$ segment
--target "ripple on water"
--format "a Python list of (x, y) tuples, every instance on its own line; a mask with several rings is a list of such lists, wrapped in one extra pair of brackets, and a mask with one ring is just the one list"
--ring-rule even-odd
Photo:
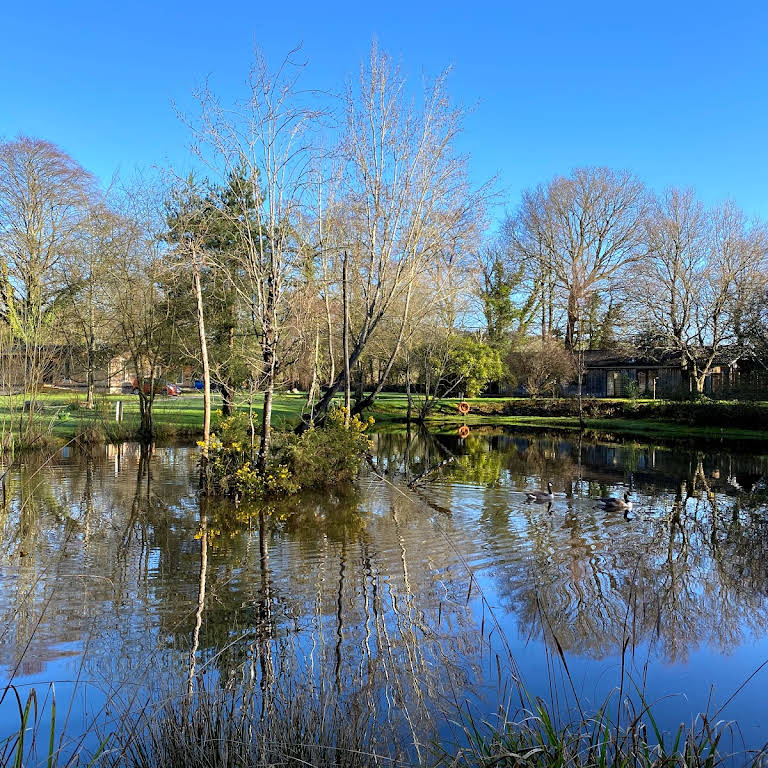
[[(194, 478), (194, 451), (184, 446), (161, 448), (148, 458), (135, 446), (110, 447), (101, 457), (76, 453), (45, 466), (33, 458), (10, 478), (11, 500), (0, 530), (0, 663), (7, 677), (19, 663), (17, 680), (35, 683), (72, 674), (82, 662), (84, 677), (101, 681), (147, 680), (150, 658), (169, 680), (182, 680), (190, 648), (219, 675), (230, 674), (267, 642), (280, 653), (279, 668), (292, 675), (307, 659), (359, 691), (364, 685), (386, 693), (411, 670), (425, 690), (484, 691), (486, 712), (493, 712), (494, 669), (488, 648), (525, 659), (528, 688), (544, 695), (549, 690), (544, 653), (556, 637), (573, 673), (597, 700), (612, 689), (625, 637), (630, 636), (635, 669), (651, 658), (645, 679), (651, 699), (684, 690), (664, 711), (669, 724), (687, 719), (706, 702), (711, 682), (721, 702), (768, 653), (768, 532), (764, 478), (768, 461), (763, 455), (582, 441), (582, 448), (558, 437), (498, 434), (458, 442), (430, 436), (410, 455), (434, 457), (449, 449), (457, 459), (413, 493), (396, 476), (405, 456), (398, 436), (378, 437), (377, 451), (387, 452), (391, 483), (364, 475), (352, 496), (305, 496), (287, 503), (263, 523), (224, 505), (209, 505), (205, 603), (198, 615), (201, 565), (200, 506), (189, 479)], [(621, 494), (630, 487), (636, 508), (628, 517), (596, 505), (594, 497)], [(749, 719), (758, 702), (748, 686), (724, 715)], [(544, 487), (550, 480), (557, 495), (551, 506), (526, 502), (525, 489)], [(767, 725), (755, 732), (768, 739)]]

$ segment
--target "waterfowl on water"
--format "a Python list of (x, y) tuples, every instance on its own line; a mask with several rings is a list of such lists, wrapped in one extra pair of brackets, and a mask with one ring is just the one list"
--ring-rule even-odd
[(617, 511), (619, 510), (628, 512), (632, 510), (633, 506), (633, 502), (629, 498), (629, 493), (625, 493), (623, 498), (604, 497), (600, 499), (606, 510), (611, 511)]
[(551, 481), (547, 485), (547, 491), (538, 490), (526, 492), (526, 498), (531, 501), (542, 502), (540, 503), (552, 501), (554, 497)]

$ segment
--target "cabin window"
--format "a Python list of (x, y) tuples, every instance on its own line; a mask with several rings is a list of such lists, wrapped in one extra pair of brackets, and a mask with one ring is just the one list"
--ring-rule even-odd
[(645, 394), (648, 389), (648, 377), (647, 372), (643, 371), (638, 371), (637, 375), (638, 389), (639, 394)]

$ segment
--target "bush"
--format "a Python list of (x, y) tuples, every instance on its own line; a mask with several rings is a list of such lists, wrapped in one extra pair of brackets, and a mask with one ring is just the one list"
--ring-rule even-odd
[(480, 395), (489, 382), (502, 378), (504, 372), (498, 350), (489, 345), (470, 337), (462, 337), (452, 345), (446, 367), (447, 378), (460, 383), (460, 388), (464, 390), (466, 396), (471, 398)]
[(371, 447), (366, 431), (374, 423), (372, 418), (362, 422), (358, 416), (351, 418), (348, 428), (344, 423), (345, 409), (336, 409), (329, 414), (326, 424), (319, 428), (312, 426), (300, 436), (292, 433), (275, 433), (267, 466), (262, 473), (258, 470), (248, 434), (248, 423), (244, 414), (238, 413), (222, 421), (219, 427), (219, 435), (212, 434), (208, 446), (208, 476), (212, 492), (240, 499), (249, 499), (279, 495), (289, 495), (304, 489), (335, 487), (350, 482), (357, 474), (361, 461)]
[[(768, 405), (751, 402), (729, 402), (702, 400), (692, 401), (658, 401), (649, 402), (595, 398), (584, 398), (583, 403), (584, 415), (589, 418), (658, 420), (691, 426), (714, 427), (724, 427), (760, 430), (768, 430)], [(504, 411), (506, 416), (575, 417), (579, 415), (578, 402), (575, 398), (560, 398), (551, 400), (515, 400), (508, 403)], [(478, 414), (483, 414), (483, 405), (477, 405), (472, 408)]]
[(575, 375), (573, 356), (558, 339), (545, 338), (543, 339), (530, 339), (521, 346), (515, 347), (508, 353), (506, 361), (510, 380), (516, 381), (533, 397), (548, 394), (554, 395), (563, 384)]
[(365, 431), (375, 422), (372, 417), (362, 422), (358, 416), (351, 417), (348, 428), (344, 423), (344, 409), (338, 409), (331, 412), (325, 425), (321, 428), (312, 427), (300, 436), (290, 435), (283, 446), (282, 453), (291, 473), (301, 488), (320, 488), (336, 486), (352, 481), (358, 473), (361, 461), (371, 449), (371, 443)]
[(640, 393), (638, 380), (634, 378), (626, 378), (626, 380), (623, 384), (623, 391), (626, 398), (634, 405), (636, 404)]

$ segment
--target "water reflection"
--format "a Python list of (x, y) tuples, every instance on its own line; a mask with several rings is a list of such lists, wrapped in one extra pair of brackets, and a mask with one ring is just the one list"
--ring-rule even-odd
[[(730, 450), (603, 441), (475, 430), (466, 439), (417, 431), (376, 435), (372, 468), (350, 492), (323, 498), (303, 496), (265, 507), (199, 501), (194, 493), (194, 449), (183, 446), (142, 449), (132, 444), (52, 459), (32, 456), (8, 478), (8, 499), (0, 521), (0, 663), (6, 680), (86, 679), (100, 687), (102, 705), (116, 691), (151, 689), (159, 680), (192, 698), (206, 679), (256, 684), (263, 714), (269, 710), (271, 691), (297, 675), (354, 699), (362, 710), (377, 711), (395, 726), (422, 734), (434, 728), (450, 707), (470, 696), (492, 712), (502, 650), (511, 651), (536, 696), (547, 693), (546, 672), (535, 655), (553, 647), (578, 660), (586, 680), (600, 677), (603, 664), (630, 647), (642, 665), (647, 658), (692, 669), (705, 657), (740, 661), (730, 673), (725, 662), (710, 675), (735, 687), (745, 665), (757, 666), (768, 621), (767, 455)], [(604, 510), (593, 498), (631, 491), (636, 506), (630, 516)], [(526, 503), (524, 490), (543, 487), (551, 480), (557, 497), (549, 506)], [(691, 689), (690, 700), (673, 714), (697, 711), (705, 705)], [(658, 673), (653, 694), (665, 695), (673, 682)]]
[[(463, 441), (451, 436), (423, 435), (419, 450), (410, 449), (418, 466), (436, 462), (442, 453), (456, 458), (442, 470), (442, 479), (429, 487), (430, 500), (444, 509), (463, 511), (470, 507), (494, 566), (494, 590), (504, 606), (529, 636), (556, 637), (563, 649), (600, 658), (616, 653), (628, 635), (633, 646), (649, 642), (666, 662), (685, 660), (693, 649), (706, 645), (724, 653), (752, 638), (764, 635), (768, 621), (768, 605), (765, 598), (768, 577), (765, 474), (768, 464), (765, 456), (725, 451), (686, 450), (668, 446), (570, 441), (562, 438), (507, 434), (489, 430), (489, 434), (473, 434)], [(402, 434), (379, 437), (379, 466), (403, 471), (396, 457), (406, 455)], [(592, 499), (627, 489), (634, 495), (635, 511), (626, 520), (621, 512), (602, 509)], [(559, 496), (549, 507), (524, 503), (524, 490), (544, 486), (551, 479)]]

